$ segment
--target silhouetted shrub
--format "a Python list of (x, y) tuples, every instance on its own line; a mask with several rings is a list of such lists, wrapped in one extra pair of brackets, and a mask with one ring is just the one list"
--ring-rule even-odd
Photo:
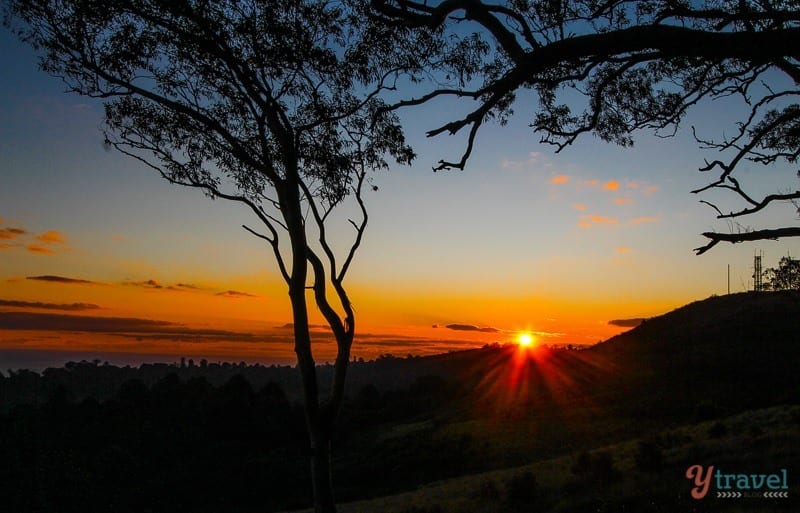
[(538, 496), (538, 491), (537, 482), (534, 474), (530, 471), (525, 471), (513, 475), (508, 481), (506, 485), (507, 491), (507, 495), (506, 499), (509, 506), (515, 510), (526, 508), (527, 509), (535, 504)]

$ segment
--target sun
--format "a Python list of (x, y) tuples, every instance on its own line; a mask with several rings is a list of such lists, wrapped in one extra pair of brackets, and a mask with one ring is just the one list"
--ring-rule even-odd
[(523, 332), (518, 335), (517, 339), (519, 346), (524, 348), (531, 347), (534, 342), (534, 338), (531, 333)]

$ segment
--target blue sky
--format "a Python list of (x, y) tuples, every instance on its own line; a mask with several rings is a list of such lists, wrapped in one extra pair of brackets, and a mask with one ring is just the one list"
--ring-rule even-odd
[[(458, 158), (464, 139), (442, 136), (429, 140), (424, 133), (457, 115), (458, 103), (432, 104), (402, 112), (408, 136), (419, 156), (412, 167), (394, 167), (373, 177), (380, 190), (367, 195), (371, 224), (348, 281), (363, 327), (375, 331), (432, 336), (431, 326), (460, 322), (510, 330), (525, 329), (556, 333), (560, 342), (589, 343), (611, 334), (609, 319), (656, 315), (690, 301), (726, 292), (726, 266), (731, 265), (731, 287), (734, 292), (750, 288), (754, 252), (763, 250), (765, 267), (774, 266), (783, 254), (800, 255), (800, 240), (720, 246), (697, 258), (691, 249), (703, 244), (702, 231), (729, 229), (698, 199), (721, 199), (713, 194), (700, 198), (688, 192), (712, 180), (696, 170), (709, 155), (699, 150), (687, 128), (694, 123), (703, 135), (717, 136), (742, 114), (739, 105), (722, 102), (698, 106), (675, 138), (662, 139), (639, 133), (633, 150), (609, 145), (588, 135), (558, 155), (527, 127), (536, 103), (523, 95), (508, 126), (484, 126), (466, 171), (430, 172), (440, 158)], [(109, 283), (156, 281), (167, 283), (203, 283), (218, 290), (249, 290), (256, 299), (218, 308), (210, 317), (287, 322), (288, 304), (269, 249), (239, 227), (253, 221), (243, 209), (167, 183), (148, 169), (102, 146), (102, 107), (98, 102), (65, 93), (59, 81), (37, 70), (35, 54), (5, 30), (0, 31), (0, 120), (0, 229), (16, 227), (27, 233), (0, 249), (0, 299), (81, 301), (98, 293), (72, 289), (70, 293), (25, 282), (24, 276), (57, 275)], [(796, 185), (793, 169), (744, 166), (741, 181), (762, 192)], [(189, 317), (195, 303), (183, 307), (140, 299), (116, 298), (116, 312), (149, 317)], [(743, 221), (757, 228), (798, 223), (791, 204)], [(343, 228), (336, 237), (347, 241), (352, 233)], [(490, 339), (468, 339), (474, 344)]]

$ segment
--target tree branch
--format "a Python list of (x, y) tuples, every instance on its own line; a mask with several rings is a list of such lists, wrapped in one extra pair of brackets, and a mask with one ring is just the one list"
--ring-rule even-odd
[(730, 234), (713, 232), (705, 232), (702, 235), (710, 240), (708, 244), (694, 249), (697, 255), (701, 255), (709, 250), (720, 242), (739, 243), (748, 241), (769, 240), (776, 240), (780, 238), (800, 236), (800, 227), (788, 227), (784, 228), (759, 230), (748, 232), (734, 234)]

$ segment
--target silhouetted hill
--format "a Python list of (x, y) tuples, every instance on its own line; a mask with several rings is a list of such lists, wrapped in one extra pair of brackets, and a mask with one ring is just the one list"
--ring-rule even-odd
[[(800, 291), (732, 294), (697, 301), (660, 316), (647, 320), (639, 326), (588, 349), (576, 351), (539, 348), (524, 356), (514, 347), (492, 347), (419, 359), (410, 375), (435, 374), (459, 383), (464, 389), (466, 404), (482, 406), (479, 414), (503, 409), (504, 402), (517, 416), (528, 410), (540, 415), (544, 408), (558, 404), (561, 410), (599, 407), (619, 413), (655, 418), (674, 417), (703, 419), (756, 407), (800, 402), (796, 374), (800, 361)], [(514, 389), (513, 398), (509, 398), (509, 389)]]
[(629, 387), (631, 391), (628, 401), (649, 402), (652, 410), (680, 408), (692, 404), (726, 413), (788, 402), (795, 403), (799, 400), (796, 374), (800, 358), (800, 291), (784, 291), (737, 294), (710, 298), (692, 303), (661, 316), (650, 319), (639, 326), (593, 347), (585, 352), (601, 360), (612, 362), (622, 370), (621, 376), (611, 380), (611, 385)]
[(800, 339), (800, 291), (780, 291), (774, 292), (744, 293), (713, 297), (691, 303), (666, 314), (647, 320), (639, 326), (595, 346), (590, 350), (598, 354), (618, 354), (622, 353), (696, 356), (709, 356), (712, 360), (731, 352), (761, 353), (768, 349), (783, 351), (789, 349), (796, 353)]

